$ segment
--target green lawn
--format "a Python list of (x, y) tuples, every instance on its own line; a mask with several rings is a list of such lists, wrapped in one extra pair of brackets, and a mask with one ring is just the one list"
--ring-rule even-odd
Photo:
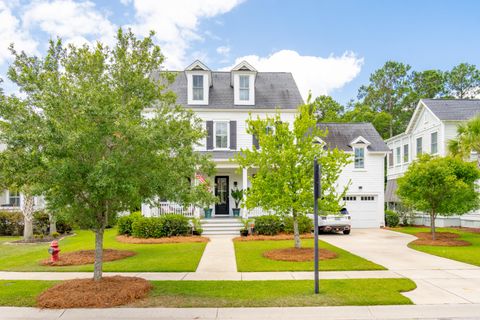
[[(478, 233), (468, 232), (452, 228), (437, 228), (436, 232), (448, 232), (455, 233), (460, 235), (459, 240), (464, 240), (473, 244), (471, 246), (457, 247), (429, 246), (410, 244), (408, 246), (413, 249), (434, 255), (443, 257), (462, 262), (468, 263), (473, 265), (480, 266), (480, 234)], [(414, 235), (419, 232), (430, 232), (430, 228), (408, 227), (401, 227), (397, 228), (393, 228), (390, 230)]]
[[(278, 261), (269, 259), (263, 257), (263, 253), (268, 250), (292, 247), (295, 246), (293, 240), (277, 240), (273, 241), (239, 241), (234, 243), (236, 256), (237, 266), (238, 271), (245, 272), (270, 271), (310, 271), (314, 269), (313, 261), (301, 262)], [(338, 254), (338, 258), (327, 260), (321, 260), (319, 265), (321, 270), (327, 271), (340, 270), (384, 270), (384, 267), (357, 256), (323, 241), (319, 241), (319, 247), (332, 251)], [(313, 247), (313, 239), (302, 239), (302, 247)]]
[[(137, 255), (124, 259), (104, 263), (103, 270), (113, 272), (180, 272), (195, 271), (205, 248), (206, 243), (148, 244), (128, 244), (116, 242), (116, 229), (110, 229), (105, 232), (104, 249), (118, 249), (135, 251)], [(93, 271), (93, 265), (54, 267), (39, 265), (39, 261), (49, 258), (48, 250), (49, 244), (25, 244), (17, 245), (5, 244), (6, 241), (13, 241), (13, 237), (0, 237), (0, 250), (1, 254), (0, 265), (0, 270), (17, 271)], [(60, 241), (60, 254), (72, 251), (94, 249), (94, 233), (90, 231), (80, 230), (74, 236), (68, 237)]]
[[(415, 283), (408, 279), (350, 279), (346, 280), (321, 280), (320, 285), (320, 295), (313, 295), (313, 281), (296, 280), (282, 281), (153, 281), (154, 288), (149, 297), (131, 306), (137, 307), (275, 307), (298, 306), (321, 306), (360, 305), (387, 305), (412, 304), (410, 300), (399, 293), (415, 289)], [(51, 281), (12, 281), (2, 280), (0, 284), (0, 306), (34, 306), (36, 296), (42, 291), (56, 283)]]

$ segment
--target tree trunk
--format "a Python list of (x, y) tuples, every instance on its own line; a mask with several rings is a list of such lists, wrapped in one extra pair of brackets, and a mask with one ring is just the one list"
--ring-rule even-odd
[(51, 235), (55, 233), (57, 233), (56, 222), (56, 218), (53, 213), (49, 212), (48, 211), (49, 221), (49, 234)]
[(34, 197), (27, 193), (24, 193), (23, 202), (23, 206), (22, 211), (24, 218), (24, 240), (27, 241), (33, 239), (33, 224), (34, 202)]
[(301, 248), (301, 242), (299, 232), (298, 222), (298, 218), (296, 214), (294, 212), (293, 217), (293, 222), (294, 236), (294, 240), (295, 248)]
[(435, 216), (436, 216), (434, 212), (431, 212), (430, 216), (431, 222), (431, 230), (432, 240), (436, 241), (435, 226)]
[(96, 230), (95, 231), (95, 251), (94, 272), (94, 280), (97, 281), (101, 280), (102, 276), (103, 258), (103, 245), (104, 225)]

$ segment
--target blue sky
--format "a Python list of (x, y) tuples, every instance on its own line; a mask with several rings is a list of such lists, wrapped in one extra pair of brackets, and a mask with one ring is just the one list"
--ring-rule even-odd
[[(99, 40), (112, 44), (115, 31), (119, 26), (130, 26), (140, 37), (152, 28), (157, 31), (156, 41), (162, 46), (167, 57), (167, 67), (180, 70), (198, 57), (212, 69), (227, 69), (245, 58), (260, 71), (289, 71), (293, 73), (304, 97), (309, 89), (315, 94), (329, 94), (342, 103), (356, 97), (357, 87), (367, 82), (369, 74), (389, 59), (407, 63), (417, 70), (436, 68), (446, 70), (461, 62), (469, 62), (480, 66), (480, 1), (442, 0), (363, 1), (251, 0), (174, 0), (151, 1), (145, 0), (99, 1), (67, 0), (8, 1), (0, 0), (0, 74), (4, 79), (9, 60), (5, 47), (13, 40), (17, 47), (33, 54), (43, 54), (46, 40), (59, 35), (68, 42), (81, 43)], [(7, 83), (7, 89), (14, 90)]]

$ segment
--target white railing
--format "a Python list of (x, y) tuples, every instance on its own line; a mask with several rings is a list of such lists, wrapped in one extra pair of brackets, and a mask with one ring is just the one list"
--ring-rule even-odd
[(250, 218), (266, 215), (273, 214), (273, 212), (265, 210), (259, 207), (249, 210), (247, 210), (247, 217)]
[(173, 202), (166, 201), (164, 202), (160, 202), (153, 206), (147, 205), (142, 205), (142, 211), (143, 215), (148, 216), (152, 216), (156, 217), (167, 214), (179, 214), (183, 215), (187, 217), (200, 217), (201, 212), (199, 208), (193, 205), (183, 206), (177, 203)]

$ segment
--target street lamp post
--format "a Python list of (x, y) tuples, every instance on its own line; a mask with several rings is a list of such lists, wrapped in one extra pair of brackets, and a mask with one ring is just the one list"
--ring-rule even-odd
[(318, 163), (316, 155), (314, 161), (314, 283), (314, 288), (315, 294), (319, 294), (319, 268), (318, 235), (318, 200), (320, 196), (321, 190), (321, 183), (320, 179), (321, 169)]

